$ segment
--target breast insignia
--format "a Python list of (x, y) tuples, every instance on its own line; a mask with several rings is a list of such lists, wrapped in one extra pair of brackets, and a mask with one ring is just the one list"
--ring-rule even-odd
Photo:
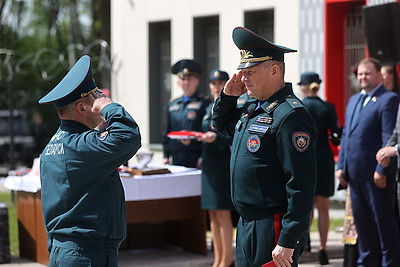
[(98, 137), (99, 140), (104, 141), (108, 135), (108, 131), (103, 131), (105, 132), (100, 133)]

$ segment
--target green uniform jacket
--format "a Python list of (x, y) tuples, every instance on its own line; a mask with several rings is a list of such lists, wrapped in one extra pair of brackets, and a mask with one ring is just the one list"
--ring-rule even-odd
[(125, 200), (123, 187), (118, 172), (118, 167), (130, 159), (141, 146), (141, 139), (138, 126), (131, 116), (119, 104), (113, 103), (103, 107), (102, 114), (107, 124), (106, 130), (101, 133), (75, 121), (62, 120), (59, 129), (44, 149), (40, 159), (40, 168), (43, 216), (49, 239), (54, 235), (70, 236), (80, 239), (107, 239), (114, 240), (117, 246), (125, 238), (126, 230)]
[[(172, 131), (188, 130), (191, 131), (202, 131), (202, 120), (206, 113), (206, 109), (211, 102), (209, 98), (197, 92), (185, 101), (183, 96), (175, 99), (168, 104), (167, 111), (167, 125), (165, 135)], [(164, 159), (172, 156), (173, 164), (180, 165), (186, 165), (173, 158), (179, 153), (184, 153), (188, 157), (196, 157), (195, 162), (201, 155), (202, 147), (203, 147), (202, 143), (195, 140), (192, 140), (191, 144), (187, 145), (182, 144), (179, 140), (170, 139), (166, 135), (163, 144)], [(187, 166), (191, 168), (195, 166)]]
[(234, 205), (240, 216), (247, 221), (262, 219), (270, 217), (275, 213), (285, 213), (282, 222), (282, 228), (278, 243), (282, 247), (294, 248), (308, 227), (310, 215), (316, 184), (316, 158), (315, 149), (317, 138), (317, 130), (314, 122), (309, 113), (303, 106), (300, 100), (294, 96), (291, 85), (287, 83), (286, 86), (269, 98), (260, 108), (256, 109), (258, 100), (249, 100), (242, 108), (236, 109), (237, 97), (224, 95), (222, 91), (214, 107), (213, 122), (216, 129), (233, 137), (231, 164), (232, 196)]

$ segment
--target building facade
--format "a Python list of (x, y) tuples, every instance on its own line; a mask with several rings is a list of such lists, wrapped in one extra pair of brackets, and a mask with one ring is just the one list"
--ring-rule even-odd
[(285, 56), (287, 82), (292, 82), (296, 94), (301, 98), (297, 84), (300, 74), (305, 71), (317, 71), (322, 79), (321, 97), (336, 105), (340, 123), (343, 124), (344, 110), (350, 95), (357, 91), (352, 70), (360, 59), (366, 56), (366, 43), (363, 34), (363, 21), (362, 10), (364, 5), (378, 5), (395, 1), (393, 0), (270, 0), (212, 0), (193, 1), (173, 0), (169, 1), (153, 0), (126, 0), (111, 2), (112, 85), (111, 90), (114, 99), (124, 105), (135, 118), (140, 126), (143, 139), (143, 150), (161, 151), (161, 144), (166, 118), (166, 105), (170, 99), (182, 95), (182, 90), (176, 86), (176, 78), (170, 74), (170, 65), (183, 58), (193, 58), (199, 61), (204, 69), (199, 90), (208, 95), (207, 76), (211, 69), (219, 68), (226, 71), (231, 75), (235, 72), (240, 58), (238, 50), (232, 40), (232, 30), (237, 26), (246, 26), (272, 42), (298, 50), (298, 53), (290, 53)]

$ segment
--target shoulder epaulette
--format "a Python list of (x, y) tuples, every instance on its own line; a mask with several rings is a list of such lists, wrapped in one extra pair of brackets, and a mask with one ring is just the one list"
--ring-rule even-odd
[(286, 100), (293, 109), (304, 107), (301, 101), (291, 95), (289, 95), (286, 99)]

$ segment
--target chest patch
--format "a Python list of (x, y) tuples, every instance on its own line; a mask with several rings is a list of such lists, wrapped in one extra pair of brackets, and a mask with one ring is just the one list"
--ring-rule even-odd
[(304, 132), (294, 132), (292, 136), (292, 142), (295, 149), (300, 152), (303, 152), (307, 150), (310, 144), (310, 136), (308, 133)]
[(269, 126), (262, 125), (258, 125), (255, 124), (251, 125), (248, 129), (248, 131), (251, 133), (260, 133), (264, 134), (268, 132), (270, 128)]
[(239, 119), (235, 126), (235, 130), (238, 131), (240, 131), (242, 123), (241, 119), (240, 121)]
[(180, 109), (180, 106), (178, 104), (174, 104), (169, 107), (169, 111), (176, 111)]
[(197, 115), (198, 114), (194, 111), (189, 111), (187, 114), (187, 119), (192, 120), (196, 119)]
[(260, 139), (257, 135), (250, 135), (247, 141), (247, 147), (249, 151), (253, 153), (259, 150), (261, 144)]
[(108, 135), (108, 131), (103, 131), (105, 132), (100, 133), (98, 137), (99, 140), (104, 141)]
[(272, 124), (273, 120), (273, 118), (269, 117), (258, 117), (256, 121), (260, 123), (271, 124)]
[(196, 110), (200, 109), (201, 105), (201, 102), (191, 102), (193, 103), (189, 103), (187, 106), (188, 109), (194, 109)]

